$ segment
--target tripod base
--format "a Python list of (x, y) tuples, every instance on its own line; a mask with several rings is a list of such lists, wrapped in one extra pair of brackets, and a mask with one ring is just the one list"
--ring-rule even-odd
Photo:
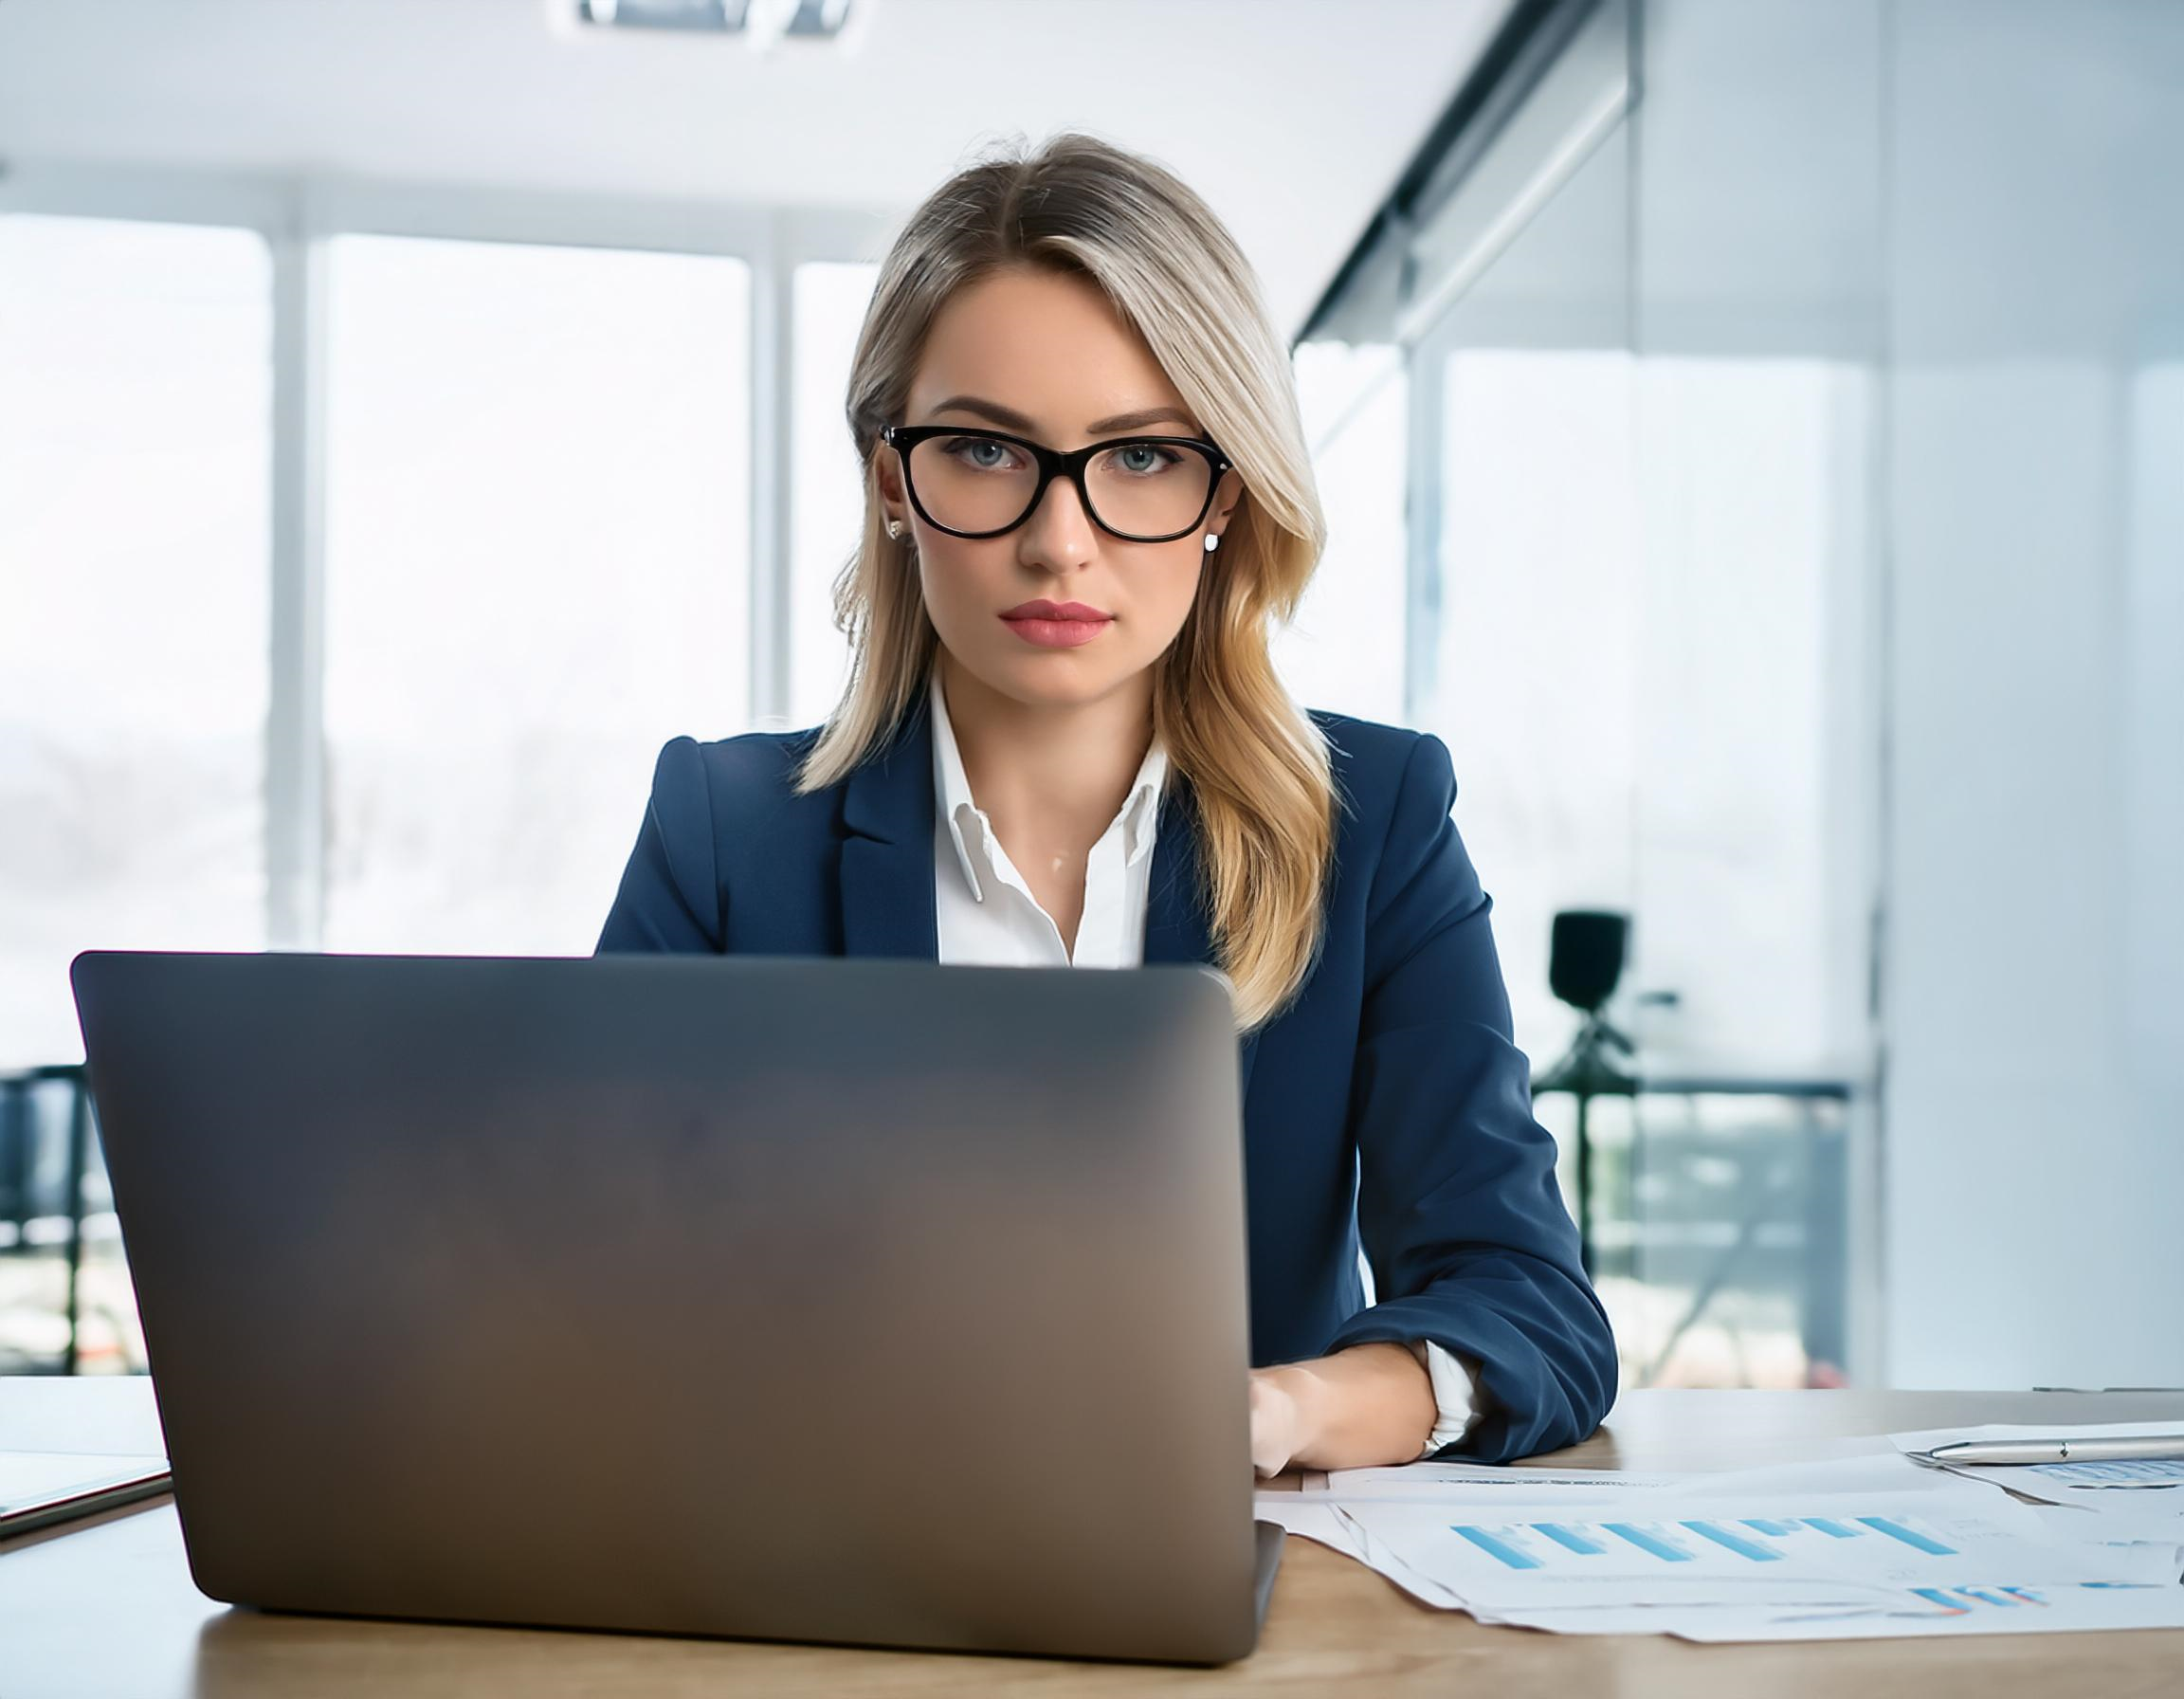
[(1562, 1090), (1584, 1095), (1633, 1095), (1636, 1088), (1636, 1075), (1610, 1058), (1611, 1050), (1629, 1057), (1635, 1052), (1629, 1040), (1595, 1011), (1590, 1014), (1569, 1051), (1534, 1083), (1534, 1091)]
[(1594, 1253), (1592, 1232), (1592, 1155), (1589, 1128), (1589, 1107), (1592, 1097), (1603, 1095), (1636, 1096), (1636, 1076), (1611, 1058), (1611, 1049), (1627, 1056), (1634, 1054), (1632, 1044), (1596, 1010), (1588, 1014), (1586, 1022), (1566, 1055), (1534, 1082), (1533, 1092), (1566, 1091), (1575, 1098), (1576, 1215), (1581, 1266), (1589, 1278), (1593, 1274)]

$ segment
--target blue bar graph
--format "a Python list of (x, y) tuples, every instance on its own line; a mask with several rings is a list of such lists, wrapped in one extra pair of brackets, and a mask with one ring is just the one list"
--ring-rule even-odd
[(2042, 1606), (2047, 1602), (2044, 1597), (2036, 1591), (2021, 1587), (2011, 1586), (2000, 1589), (2022, 1601)]
[(2116, 1484), (2141, 1485), (2184, 1482), (2184, 1460), (2145, 1459), (2106, 1462), (2082, 1462), (2035, 1465), (2030, 1471), (2067, 1484)]
[(1901, 1523), (1887, 1517), (1859, 1517), (1858, 1521), (1866, 1526), (1923, 1552), (1933, 1555), (1953, 1555), (1956, 1549), (1906, 1526)]
[(1718, 1525), (1703, 1521), (1684, 1521), (1683, 1526), (1738, 1555), (1753, 1562), (1780, 1561), (1781, 1553)]
[(1956, 1591), (1965, 1597), (1986, 1604), (2013, 1608), (2019, 1603), (2015, 1599), (1999, 1596), (1996, 1592), (1971, 1587), (1958, 1587)]
[[(1504, 1569), (1555, 1575), (1629, 1573), (1632, 1549), (1657, 1563), (1701, 1565), (1691, 1573), (1725, 1573), (1738, 1568), (1725, 1558), (1750, 1564), (1777, 1563), (1802, 1555), (1827, 1562), (1826, 1542), (1868, 1539), (1870, 1558), (1885, 1565), (1899, 1562), (1886, 1557), (1892, 1543), (1929, 1557), (1962, 1557), (1942, 1522), (1922, 1514), (1852, 1515), (1830, 1517), (1702, 1517), (1596, 1522), (1574, 1517), (1562, 1520), (1483, 1525), (1446, 1523), (1448, 1531)], [(1993, 1582), (1910, 1589), (1922, 1600), (1958, 1614), (1981, 1608), (2010, 1610), (2047, 1602), (2037, 1592)], [(1827, 1537), (1818, 1547), (1807, 1543), (1816, 1535)]]
[(1912, 1594), (1927, 1600), (1953, 1615), (1969, 1614), (1969, 1608), (1940, 1589), (1925, 1587), (1915, 1587), (1907, 1590)]
[(1601, 1524), (1607, 1531), (1619, 1537), (1633, 1545), (1665, 1562), (1679, 1562), (1692, 1561), (1692, 1554), (1662, 1537), (1638, 1525), (1624, 1523)]
[(1453, 1531), (1512, 1569), (1536, 1569), (1542, 1566), (1541, 1561), (1486, 1529), (1471, 1525), (1450, 1525)]

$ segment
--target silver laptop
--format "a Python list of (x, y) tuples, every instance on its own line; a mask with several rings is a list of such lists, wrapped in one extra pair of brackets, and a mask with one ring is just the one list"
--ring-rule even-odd
[(566, 959), (85, 951), (71, 967), (94, 1097), (141, 1315), (192, 1577), (213, 1599), (272, 1610), (1212, 1664), (1253, 1648), (1282, 1535), (1252, 1519), (1246, 1251), (1236, 1046), (1226, 982), (1193, 963), (1115, 970), (957, 966), (913, 960), (618, 955)]

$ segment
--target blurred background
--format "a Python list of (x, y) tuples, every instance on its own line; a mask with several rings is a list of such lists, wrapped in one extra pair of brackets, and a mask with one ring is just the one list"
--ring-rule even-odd
[(842, 389), (877, 260), (906, 210), (991, 141), (1082, 128), (1161, 159), (1203, 193), (1250, 254), (1293, 355), (1332, 535), (1315, 588), (1278, 656), (1301, 702), (1437, 732), (1456, 756), (1458, 823), (1489, 891), (1518, 1032), (1633, 1385), (2178, 1385), (2184, 1097), (2184, 2), (2155, 0), (7, 0), (0, 4), (0, 1371), (131, 1372), (144, 1365), (65, 971), (85, 947), (589, 954), (633, 839), (662, 741), (816, 723), (844, 676), (827, 592), (861, 524)]

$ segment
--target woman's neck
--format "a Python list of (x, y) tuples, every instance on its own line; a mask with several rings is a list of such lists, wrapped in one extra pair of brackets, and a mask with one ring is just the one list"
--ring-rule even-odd
[(956, 664), (943, 649), (937, 656), (946, 707), (974, 797), (1006, 842), (1018, 835), (1053, 847), (1087, 850), (1120, 810), (1150, 746), (1153, 730), (1151, 672), (1140, 673), (1098, 701), (1066, 704), (1028, 704), (991, 689)]

